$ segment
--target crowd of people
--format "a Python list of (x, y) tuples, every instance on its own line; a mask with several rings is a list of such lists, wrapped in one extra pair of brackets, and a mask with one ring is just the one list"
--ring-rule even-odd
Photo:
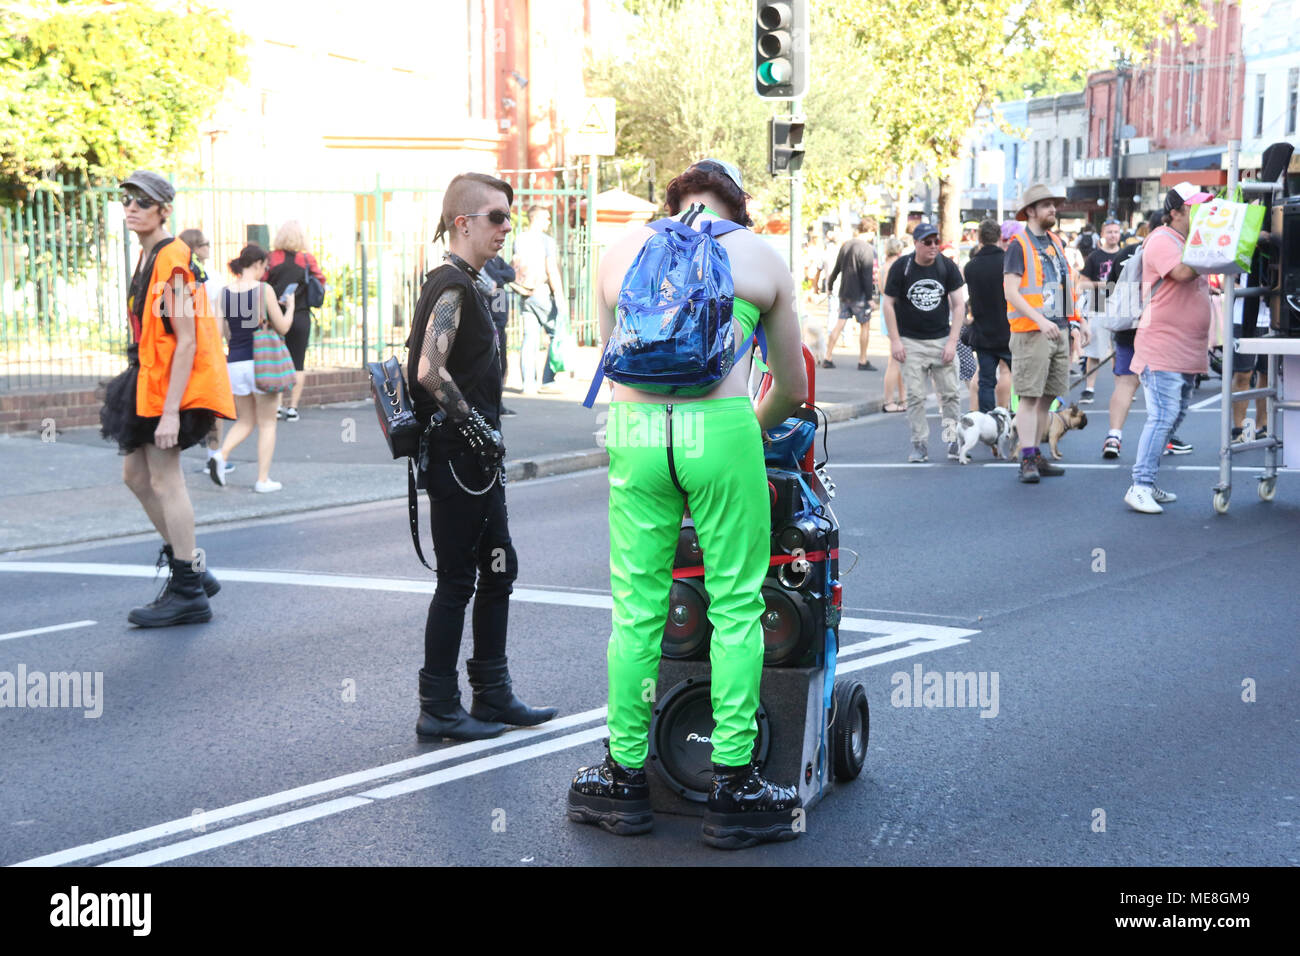
[[(1169, 190), (1161, 208), (1128, 232), (1119, 220), (1109, 217), (1095, 233), (1090, 223), (1072, 233), (1058, 232), (1058, 212), (1065, 199), (1040, 186), (1030, 186), (1019, 201), (1015, 219), (968, 224), (958, 242), (943, 242), (933, 222), (911, 222), (906, 233), (877, 241), (875, 221), (863, 216), (853, 240), (842, 244), (838, 227), (811, 237), (805, 249), (804, 277), (810, 315), (805, 328), (825, 368), (834, 368), (833, 355), (847, 319), (859, 321), (859, 370), (872, 369), (867, 355), (873, 299), (860, 290), (875, 289), (890, 344), (882, 411), (908, 413), (912, 462), (928, 462), (930, 427), (925, 417), (926, 393), (934, 388), (948, 459), (959, 460), (957, 435), (963, 389), (968, 412), (987, 413), (1016, 404), (1015, 424), (1020, 443), (1020, 481), (1031, 484), (1065, 472), (1041, 453), (1053, 408), (1080, 384), (1077, 406), (1092, 405), (1101, 368), (1112, 362), (1113, 385), (1100, 457), (1119, 459), (1127, 417), (1139, 385), (1143, 385), (1149, 410), (1125, 501), (1135, 510), (1156, 514), (1177, 496), (1155, 485), (1160, 457), (1194, 450), (1177, 433), (1196, 379), (1209, 373), (1208, 359), (1218, 344), (1217, 299), (1222, 282), (1180, 265), (1189, 209), (1210, 197), (1187, 182)], [(1141, 280), (1148, 293), (1140, 326), (1113, 332), (1097, 321), (1128, 258), (1145, 248)], [(1243, 402), (1234, 404), (1234, 442), (1252, 427)], [(1262, 374), (1254, 365), (1234, 376), (1240, 389)], [(822, 300), (828, 303), (825, 322), (816, 317)], [(1172, 397), (1171, 377), (1178, 376), (1178, 394)]]

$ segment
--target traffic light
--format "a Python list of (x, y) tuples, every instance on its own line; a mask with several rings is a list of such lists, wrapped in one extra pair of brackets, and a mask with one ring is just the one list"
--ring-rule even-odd
[(755, 90), (760, 97), (770, 99), (791, 99), (803, 96), (808, 86), (808, 16), (807, 0), (782, 0), (775, 2), (756, 0), (755, 33)]
[(779, 115), (769, 118), (769, 140), (768, 163), (769, 172), (775, 176), (783, 173), (792, 174), (798, 171), (802, 166), (805, 148), (802, 144), (806, 119), (802, 116)]

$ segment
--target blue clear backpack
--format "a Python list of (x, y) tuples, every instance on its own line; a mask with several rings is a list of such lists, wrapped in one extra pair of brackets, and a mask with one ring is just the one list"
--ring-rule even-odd
[(732, 369), (736, 360), (747, 351), (755, 335), (749, 336), (736, 353), (732, 331), (734, 291), (729, 259), (717, 238), (744, 227), (726, 220), (704, 221), (698, 230), (678, 220), (665, 219), (649, 224), (656, 233), (642, 247), (624, 279), (617, 304), (614, 328), (584, 404), (591, 408), (603, 378), (654, 393), (696, 396), (710, 392)]

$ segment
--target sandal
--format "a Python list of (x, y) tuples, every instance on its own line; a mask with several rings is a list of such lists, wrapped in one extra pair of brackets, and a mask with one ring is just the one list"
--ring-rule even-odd
[(900, 413), (906, 411), (906, 405), (898, 402), (889, 402), (884, 404), (882, 411), (888, 413)]

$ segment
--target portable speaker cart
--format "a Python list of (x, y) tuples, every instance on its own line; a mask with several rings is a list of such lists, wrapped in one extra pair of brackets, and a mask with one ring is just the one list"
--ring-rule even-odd
[[(772, 520), (771, 566), (764, 587), (763, 635), (765, 648), (755, 755), (766, 777), (783, 786), (797, 783), (805, 808), (814, 805), (835, 783), (855, 779), (864, 767), (869, 738), (869, 708), (863, 683), (853, 678), (834, 679), (842, 598), (838, 577), (839, 525), (830, 507), (835, 487), (816, 462), (815, 357), (803, 347), (810, 397), (797, 413), (771, 433), (766, 453)], [(702, 557), (692, 521), (687, 516), (681, 529), (650, 734), (651, 800), (656, 811), (703, 815), (712, 773), (710, 737), (713, 729), (708, 652), (710, 634)], [(757, 389), (760, 399), (771, 386), (770, 374), (764, 374)]]

